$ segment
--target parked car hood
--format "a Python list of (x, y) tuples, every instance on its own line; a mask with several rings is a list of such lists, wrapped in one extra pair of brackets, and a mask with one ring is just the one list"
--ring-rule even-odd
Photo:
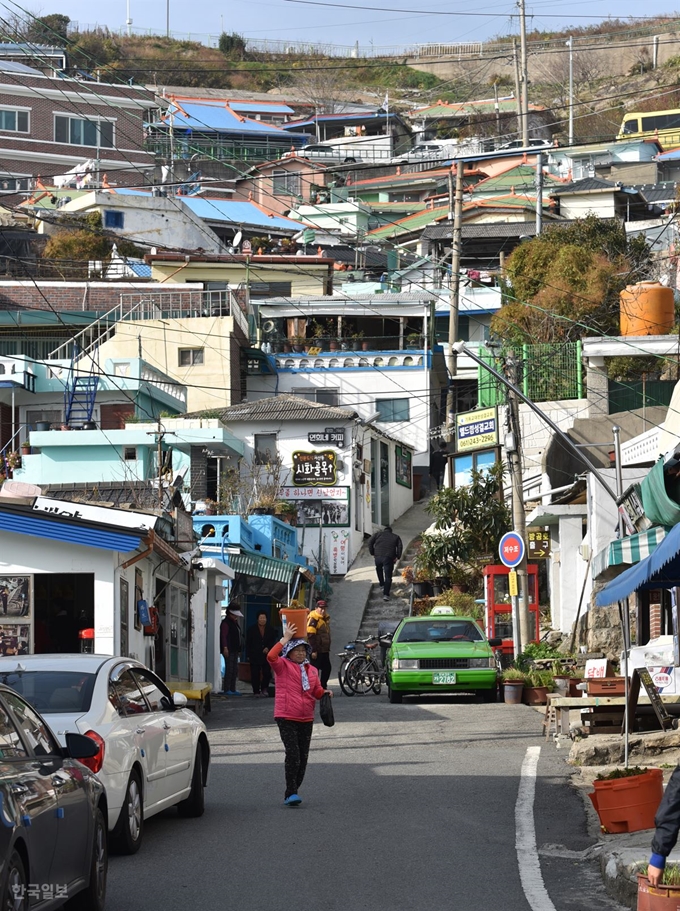
[(405, 659), (437, 656), (438, 657), (474, 658), (483, 657), (492, 657), (492, 651), (487, 641), (471, 642), (463, 640), (456, 640), (452, 641), (436, 641), (409, 643), (396, 642), (392, 645), (392, 655)]

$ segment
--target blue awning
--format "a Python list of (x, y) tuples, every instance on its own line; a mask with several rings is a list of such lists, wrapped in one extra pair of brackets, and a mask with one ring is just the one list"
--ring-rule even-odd
[(127, 553), (139, 548), (141, 538), (148, 533), (142, 530), (137, 533), (131, 530), (122, 530), (105, 529), (100, 526), (88, 525), (34, 515), (7, 512), (0, 510), (0, 531), (4, 531), (90, 547)]
[(680, 525), (675, 525), (650, 556), (625, 571), (605, 586), (595, 597), (596, 606), (603, 607), (623, 600), (636, 591), (663, 588), (671, 588), (680, 584)]

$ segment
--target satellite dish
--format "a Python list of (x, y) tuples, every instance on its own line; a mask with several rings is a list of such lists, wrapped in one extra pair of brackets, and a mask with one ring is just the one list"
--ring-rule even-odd
[(233, 239), (232, 243), (234, 247), (238, 247), (240, 245), (242, 238), (242, 231), (239, 230), (235, 235)]

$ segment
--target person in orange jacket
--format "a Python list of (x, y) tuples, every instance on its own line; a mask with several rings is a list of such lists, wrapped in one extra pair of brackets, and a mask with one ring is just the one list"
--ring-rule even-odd
[(268, 651), (267, 658), (276, 679), (274, 715), (285, 751), (285, 775), (286, 785), (284, 802), (287, 807), (298, 807), (302, 801), (298, 793), (305, 776), (313, 728), (315, 704), (326, 693), (332, 696), (330, 691), (321, 686), (317, 670), (310, 663), (311, 648), (305, 640), (296, 637), (297, 629), (294, 624), (288, 624), (282, 638)]

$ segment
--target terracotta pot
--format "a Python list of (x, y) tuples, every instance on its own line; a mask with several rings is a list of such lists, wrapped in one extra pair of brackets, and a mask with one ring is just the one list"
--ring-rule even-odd
[(519, 680), (519, 681), (508, 680), (503, 682), (504, 696), (504, 703), (512, 705), (517, 705), (521, 704), (524, 685), (523, 681)]
[(619, 833), (639, 831), (654, 828), (654, 818), (663, 794), (663, 774), (661, 769), (650, 769), (643, 774), (613, 780), (592, 782), (596, 791), (588, 795), (598, 813), (602, 828), (609, 833)]
[(654, 887), (650, 885), (647, 876), (638, 873), (638, 900), (637, 907), (638, 911), (676, 911), (680, 906), (680, 886), (664, 886)]
[(568, 693), (569, 697), (575, 698), (583, 695), (581, 690), (577, 689), (578, 685), (584, 682), (583, 678), (576, 678), (572, 677), (569, 681), (569, 691)]
[(534, 687), (530, 686), (526, 686), (523, 688), (522, 701), (527, 705), (545, 705), (547, 701), (548, 686), (542, 686)]

